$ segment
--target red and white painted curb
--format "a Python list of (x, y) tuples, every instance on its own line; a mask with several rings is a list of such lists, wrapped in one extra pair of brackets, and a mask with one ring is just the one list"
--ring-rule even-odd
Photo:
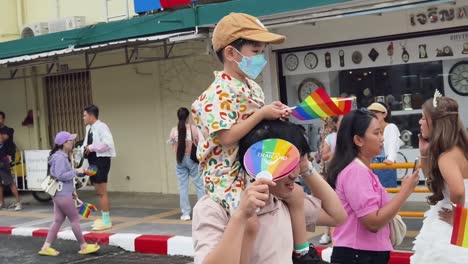
[[(89, 232), (83, 231), (84, 238), (89, 243), (96, 243), (119, 247), (127, 251), (133, 252), (166, 255), (173, 255), (193, 257), (194, 254), (192, 237), (176, 236), (149, 235), (126, 233), (113, 233)], [(24, 227), (10, 227), (0, 226), (0, 234), (17, 236), (32, 237), (46, 237), (48, 233), (47, 229), (32, 228)], [(57, 239), (70, 240), (77, 240), (71, 230), (58, 232)]]
[[(166, 255), (172, 255), (194, 257), (192, 237), (176, 236), (152, 235), (148, 235), (128, 233), (105, 233), (89, 232), (83, 231), (84, 239), (89, 243), (96, 243), (119, 247), (127, 251), (133, 252)], [(0, 226), (0, 234), (30, 237), (46, 237), (48, 233), (48, 229), (43, 229), (23, 227), (10, 227)], [(391, 253), (389, 264), (409, 264), (410, 260), (411, 252), (403, 252), (395, 251)], [(65, 240), (76, 240), (72, 230), (58, 232), (57, 238)], [(319, 254), (323, 256), (324, 260), (330, 261), (331, 252), (331, 248), (321, 247), (316, 247)]]

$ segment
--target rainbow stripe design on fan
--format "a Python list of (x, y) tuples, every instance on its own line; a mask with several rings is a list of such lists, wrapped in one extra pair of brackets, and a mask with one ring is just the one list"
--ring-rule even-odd
[(267, 172), (272, 175), (272, 180), (278, 180), (288, 175), (292, 172), (299, 162), (300, 156), (298, 149), (289, 142), (281, 139), (273, 138), (271, 139), (267, 139), (257, 142), (248, 149), (244, 157), (244, 165), (248, 174), (255, 178), (258, 175), (263, 172)]
[(299, 120), (309, 120), (319, 118), (329, 117), (347, 114), (351, 111), (354, 98), (331, 98), (326, 92), (323, 88), (318, 88), (312, 93), (298, 106), (292, 109), (292, 115)]
[(452, 234), (451, 239), (451, 244), (462, 247), (467, 248), (468, 248), (468, 209), (457, 205), (455, 209)]
[(80, 208), (79, 209), (79, 214), (85, 218), (88, 218), (91, 212), (96, 212), (98, 210), (96, 206), (92, 204), (88, 203), (82, 202), (82, 204)]

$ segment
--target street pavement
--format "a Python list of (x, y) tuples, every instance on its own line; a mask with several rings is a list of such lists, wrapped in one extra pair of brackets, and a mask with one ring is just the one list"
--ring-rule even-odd
[[(191, 237), (191, 222), (179, 220), (180, 215), (178, 195), (146, 193), (120, 193), (110, 192), (111, 210), (111, 216), (113, 223), (113, 228), (103, 232), (120, 233), (148, 234), (174, 236), (182, 236)], [(48, 229), (53, 220), (53, 206), (52, 202), (44, 203), (36, 201), (28, 192), (21, 193), (24, 207), (23, 211), (17, 212), (9, 210), (0, 210), (0, 226), (9, 226)], [(422, 218), (403, 218), (408, 227), (407, 236), (402, 245), (397, 248), (397, 250), (409, 251), (412, 247), (412, 242), (420, 229), (422, 225)], [(427, 210), (428, 206), (425, 202), (417, 201), (409, 201), (402, 209), (402, 211), (412, 211), (423, 212)], [(80, 200), (98, 205), (98, 199), (93, 191), (89, 190), (79, 192)], [(94, 213), (87, 219), (82, 219), (81, 224), (83, 231), (91, 231), (91, 226), (94, 220), (101, 215), (98, 213)], [(316, 231), (308, 234), (309, 240), (316, 245), (319, 245), (318, 241), (323, 233), (325, 227), (317, 227)], [(62, 227), (62, 231), (71, 230), (67, 220)], [(7, 197), (7, 203), (13, 203), (12, 197)], [(196, 202), (196, 198), (191, 195), (192, 205)], [(120, 252), (109, 249), (112, 254)], [(35, 253), (37, 248), (31, 251)]]
[(39, 256), (37, 253), (43, 244), (44, 238), (24, 237), (0, 235), (0, 264), (59, 264), (64, 263), (73, 264), (77, 263), (96, 264), (111, 264), (120, 263), (143, 264), (167, 263), (174, 264), (184, 264), (193, 263), (193, 259), (188, 257), (170, 256), (163, 256), (151, 254), (140, 254), (127, 252), (119, 248), (115, 247), (101, 245), (101, 250), (94, 254), (84, 255), (77, 254), (79, 247), (77, 241), (71, 241), (59, 240), (54, 243), (54, 248), (60, 252), (60, 255), (56, 257)]

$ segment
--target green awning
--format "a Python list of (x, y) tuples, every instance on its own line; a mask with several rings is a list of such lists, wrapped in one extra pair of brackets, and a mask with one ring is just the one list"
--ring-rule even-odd
[(0, 43), (0, 59), (29, 55), (72, 47), (83, 47), (113, 41), (158, 34), (164, 34), (182, 31), (200, 26), (212, 25), (216, 23), (224, 16), (232, 12), (242, 12), (251, 14), (259, 17), (314, 8), (353, 1), (351, 0), (294, 0), (290, 1), (282, 0), (234, 0), (230, 1), (196, 6), (193, 8), (182, 9), (171, 12), (163, 12), (152, 15), (137, 17), (127, 20), (118, 21), (109, 23), (99, 23), (82, 28), (23, 39)]

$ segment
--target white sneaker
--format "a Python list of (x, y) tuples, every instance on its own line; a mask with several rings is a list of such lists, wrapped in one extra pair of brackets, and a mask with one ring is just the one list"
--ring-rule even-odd
[(319, 242), (320, 244), (325, 245), (330, 243), (331, 241), (331, 239), (329, 235), (327, 234), (323, 234), (320, 239)]
[(102, 222), (97, 222), (94, 226), (93, 224), (92, 230), (95, 231), (101, 231), (109, 229), (113, 228), (112, 227), (112, 223), (105, 225), (107, 224), (105, 224), (101, 221)]
[(190, 221), (191, 219), (190, 215), (182, 215), (180, 218), (180, 220), (185, 221)]
[(9, 210), (13, 209), (15, 211), (20, 211), (22, 210), (22, 206), (20, 202), (19, 203), (15, 203), (10, 205), (8, 208)]
[(15, 211), (21, 211), (22, 209), (22, 204), (19, 202), (15, 204), (14, 212)]
[(99, 218), (97, 219), (93, 222), (92, 227), (99, 226), (97, 225), (102, 225), (102, 219)]

